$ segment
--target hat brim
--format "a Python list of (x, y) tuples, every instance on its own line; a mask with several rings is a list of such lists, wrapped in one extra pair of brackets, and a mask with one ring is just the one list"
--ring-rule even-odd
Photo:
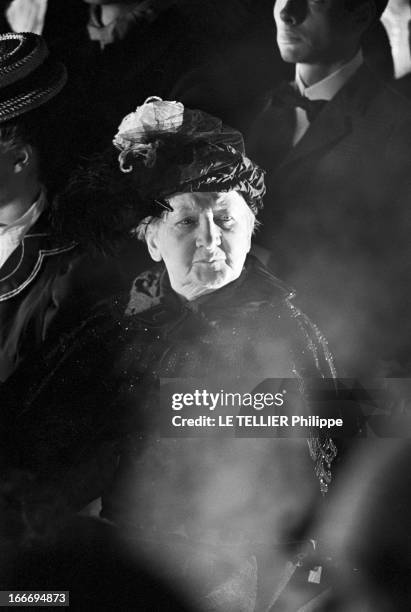
[(6, 122), (41, 106), (57, 95), (63, 88), (67, 81), (67, 72), (65, 67), (62, 63), (56, 62), (48, 58), (42, 65), (27, 77), (0, 90), (0, 123)]

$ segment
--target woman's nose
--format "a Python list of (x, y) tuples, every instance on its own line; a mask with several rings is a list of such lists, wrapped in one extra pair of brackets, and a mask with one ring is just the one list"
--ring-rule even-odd
[(216, 224), (212, 218), (207, 217), (200, 220), (197, 230), (196, 243), (196, 247), (203, 247), (209, 250), (212, 250), (221, 244), (221, 228)]
[(306, 16), (307, 10), (307, 0), (286, 0), (284, 5), (279, 14), (280, 18), (285, 24), (290, 26), (294, 26), (298, 25), (304, 21)]

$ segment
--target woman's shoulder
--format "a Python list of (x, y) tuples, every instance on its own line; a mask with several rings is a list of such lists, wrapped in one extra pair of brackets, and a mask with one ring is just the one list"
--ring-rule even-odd
[[(272, 274), (270, 270), (257, 260), (253, 258), (251, 265), (248, 269), (249, 281), (244, 287), (248, 301), (252, 300), (254, 296), (259, 296), (258, 315), (267, 332), (270, 328), (277, 339), (282, 338), (292, 347), (295, 358), (303, 364), (302, 369), (306, 371), (311, 370), (317, 375), (334, 378), (336, 374), (334, 360), (325, 336), (319, 328), (304, 312), (299, 306), (296, 291), (284, 282)], [(314, 367), (306, 367), (310, 363)]]
[(244, 285), (251, 298), (254, 293), (259, 294), (264, 301), (270, 301), (274, 303), (283, 303), (295, 297), (295, 290), (286, 283), (274, 275), (257, 257), (251, 255), (247, 258), (245, 267), (246, 273)]

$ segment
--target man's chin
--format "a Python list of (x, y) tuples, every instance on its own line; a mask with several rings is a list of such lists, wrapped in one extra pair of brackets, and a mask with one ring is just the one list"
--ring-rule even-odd
[(288, 63), (294, 63), (294, 64), (303, 62), (305, 54), (301, 48), (301, 45), (294, 43), (278, 43), (280, 53), (282, 60)]

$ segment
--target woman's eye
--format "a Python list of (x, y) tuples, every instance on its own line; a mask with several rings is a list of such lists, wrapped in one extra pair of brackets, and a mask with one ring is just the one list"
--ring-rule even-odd
[(195, 219), (191, 217), (187, 217), (182, 219), (176, 224), (178, 225), (187, 226), (191, 225), (195, 223)]
[(229, 226), (234, 222), (234, 218), (228, 215), (225, 215), (220, 217), (216, 220), (219, 225), (224, 227)]

